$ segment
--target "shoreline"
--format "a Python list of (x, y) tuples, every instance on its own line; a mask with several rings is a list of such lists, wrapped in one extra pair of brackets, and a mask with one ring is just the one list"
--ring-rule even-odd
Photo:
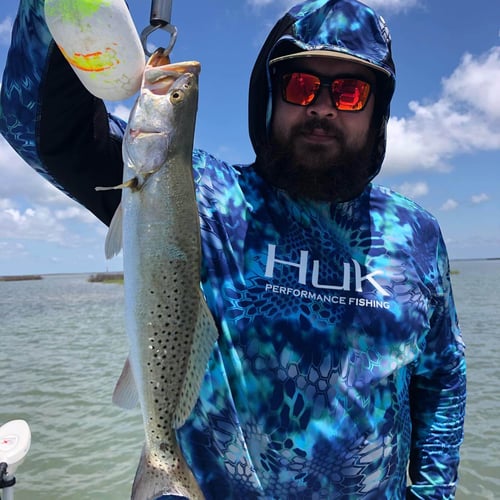
[(30, 281), (41, 280), (45, 277), (58, 276), (69, 276), (73, 275), (86, 276), (86, 281), (93, 283), (123, 283), (124, 279), (124, 274), (120, 271), (118, 272), (78, 273), (56, 273), (38, 274), (16, 275), (6, 275), (0, 276), (0, 282)]
[(24, 281), (39, 280), (43, 279), (42, 275), (8, 275), (6, 276), (0, 276), (0, 281)]
[(104, 272), (102, 273), (94, 273), (88, 277), (87, 281), (93, 283), (124, 283), (124, 276), (123, 272)]

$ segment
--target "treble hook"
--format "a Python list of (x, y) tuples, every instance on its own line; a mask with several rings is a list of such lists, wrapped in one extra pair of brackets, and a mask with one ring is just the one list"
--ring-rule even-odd
[(140, 38), (144, 51), (147, 56), (151, 56), (152, 54), (147, 48), (147, 39), (153, 32), (159, 29), (166, 31), (170, 34), (170, 41), (168, 46), (163, 51), (165, 56), (168, 56), (174, 47), (177, 37), (177, 28), (170, 23), (172, 6), (172, 0), (152, 0), (150, 19), (150, 25), (145, 28), (141, 33)]

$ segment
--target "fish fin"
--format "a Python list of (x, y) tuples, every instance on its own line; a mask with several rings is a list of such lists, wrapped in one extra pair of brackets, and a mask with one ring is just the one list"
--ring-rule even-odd
[(120, 203), (111, 221), (105, 242), (105, 255), (107, 259), (110, 259), (116, 255), (118, 255), (122, 249), (123, 241), (123, 213), (122, 204)]
[(203, 500), (204, 497), (198, 485), (181, 452), (176, 438), (175, 431), (171, 429), (170, 434), (165, 436), (161, 449), (154, 453), (148, 450), (147, 446), (144, 446), (132, 488), (131, 500), (154, 500), (161, 497), (197, 500)]
[(200, 298), (195, 335), (189, 359), (185, 378), (181, 392), (181, 396), (175, 412), (173, 416), (173, 424), (175, 428), (181, 427), (189, 416), (198, 398), (200, 389), (209, 358), (213, 350), (214, 344), (218, 337), (218, 331), (211, 313), (200, 291)]
[(105, 191), (116, 190), (120, 190), (128, 188), (134, 189), (136, 188), (138, 183), (138, 179), (134, 177), (134, 178), (131, 179), (125, 182), (115, 186), (98, 186), (94, 187), (94, 190), (98, 192)]
[(129, 410), (135, 408), (138, 404), (139, 400), (138, 393), (134, 377), (132, 371), (129, 358), (127, 358), (120, 376), (115, 387), (112, 398), (113, 404), (121, 408)]

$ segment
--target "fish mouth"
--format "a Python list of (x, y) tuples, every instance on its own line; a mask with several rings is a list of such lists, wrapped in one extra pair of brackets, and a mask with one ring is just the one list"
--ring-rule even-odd
[(200, 73), (201, 67), (200, 63), (196, 61), (188, 61), (176, 63), (170, 63), (169, 57), (164, 55), (161, 50), (157, 50), (150, 58), (147, 63), (144, 71), (143, 84), (143, 88), (156, 95), (166, 95), (176, 80), (183, 74), (190, 73), (196, 76)]
[(153, 129), (147, 130), (149, 129), (136, 129), (130, 128), (129, 131), (129, 135), (133, 140), (141, 138), (141, 137), (145, 137), (155, 135), (166, 135), (165, 131)]

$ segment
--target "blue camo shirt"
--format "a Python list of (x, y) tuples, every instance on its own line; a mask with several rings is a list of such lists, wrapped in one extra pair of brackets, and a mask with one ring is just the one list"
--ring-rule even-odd
[(414, 480), (425, 478), (426, 486), (413, 488), (423, 498), (452, 498), (462, 432), (465, 369), (462, 343), (450, 287), (448, 261), (440, 230), (434, 218), (416, 204), (384, 187), (370, 185), (355, 201), (333, 204), (296, 200), (268, 185), (249, 166), (229, 166), (197, 150), (194, 155), (203, 240), (203, 288), (220, 330), (220, 339), (209, 364), (198, 404), (188, 422), (179, 432), (181, 443), (207, 498), (350, 498), (405, 499), (409, 456)]

